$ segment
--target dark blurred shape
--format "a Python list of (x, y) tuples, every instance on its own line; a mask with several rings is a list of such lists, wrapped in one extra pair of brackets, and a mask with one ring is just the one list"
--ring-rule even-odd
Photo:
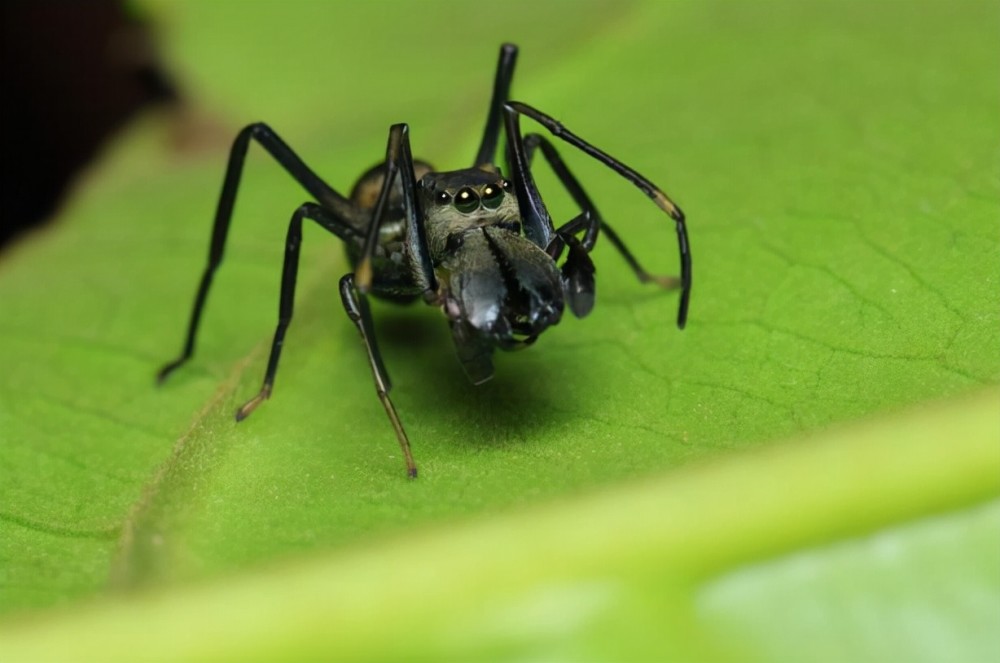
[(0, 158), (3, 166), (0, 198), (0, 248), (22, 230), (47, 219), (56, 210), (75, 173), (92, 158), (105, 140), (144, 106), (177, 102), (178, 92), (158, 63), (150, 26), (134, 14), (126, 3), (101, 0), (78, 2), (71, 0), (3, 0), (0, 4), (0, 53), (0, 91)]

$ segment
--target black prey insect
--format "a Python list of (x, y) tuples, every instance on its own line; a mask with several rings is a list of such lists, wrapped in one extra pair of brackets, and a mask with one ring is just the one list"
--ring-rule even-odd
[[(192, 356), (199, 323), (214, 274), (221, 261), (249, 141), (256, 140), (313, 198), (293, 211), (287, 232), (280, 292), (279, 317), (261, 390), (237, 411), (236, 420), (242, 420), (271, 395), (284, 337), (292, 317), (303, 220), (312, 220), (345, 242), (352, 271), (340, 278), (339, 288), (345, 312), (361, 334), (380, 400), (394, 428), (410, 478), (417, 474), (407, 435), (389, 395), (391, 384), (377, 345), (367, 294), (404, 304), (418, 299), (440, 308), (449, 322), (461, 366), (475, 385), (492, 378), (494, 349), (511, 350), (531, 345), (544, 330), (559, 322), (566, 305), (577, 318), (589, 314), (595, 302), (595, 268), (589, 255), (600, 234), (606, 237), (641, 281), (680, 290), (677, 326), (685, 326), (691, 289), (691, 260), (683, 212), (661, 189), (634, 170), (573, 133), (544, 112), (508, 98), (517, 52), (516, 45), (502, 45), (484, 132), (473, 167), (443, 173), (412, 157), (407, 124), (396, 124), (390, 127), (385, 159), (362, 175), (346, 198), (320, 179), (268, 125), (255, 122), (239, 132), (232, 146), (213, 225), (208, 261), (198, 288), (182, 353), (158, 372), (160, 382)], [(535, 133), (521, 134), (521, 115), (535, 121), (555, 137), (579, 149), (638, 187), (675, 222), (680, 254), (680, 277), (667, 277), (648, 274), (606, 222), (546, 136)], [(538, 149), (581, 211), (563, 225), (555, 226), (532, 178), (532, 161)], [(502, 124), (505, 134), (506, 178), (494, 161)]]

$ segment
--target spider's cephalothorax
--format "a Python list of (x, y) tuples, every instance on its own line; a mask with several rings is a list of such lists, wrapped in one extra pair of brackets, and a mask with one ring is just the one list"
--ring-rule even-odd
[[(346, 198), (322, 181), (267, 125), (259, 123), (243, 128), (234, 142), (216, 214), (208, 263), (198, 290), (182, 355), (159, 370), (160, 381), (190, 358), (207, 293), (222, 254), (249, 139), (259, 142), (315, 199), (298, 207), (291, 217), (286, 240), (278, 323), (261, 391), (237, 411), (237, 420), (243, 419), (271, 394), (284, 336), (291, 319), (303, 219), (311, 219), (343, 240), (353, 269), (339, 281), (343, 306), (366, 346), (379, 397), (394, 428), (411, 477), (417, 476), (408, 439), (389, 395), (391, 385), (379, 353), (366, 293), (402, 303), (419, 299), (440, 307), (450, 324), (461, 364), (472, 382), (478, 384), (493, 376), (492, 355), (495, 349), (511, 350), (532, 344), (545, 329), (559, 322), (566, 307), (578, 318), (590, 313), (595, 297), (594, 267), (589, 254), (601, 234), (617, 249), (641, 281), (681, 290), (677, 326), (685, 325), (691, 286), (691, 260), (683, 214), (664, 192), (639, 173), (580, 138), (541, 111), (507, 98), (518, 49), (507, 43), (501, 49), (485, 131), (473, 167), (441, 173), (411, 155), (407, 125), (391, 126), (385, 160), (364, 173)], [(605, 221), (549, 140), (538, 133), (521, 134), (521, 115), (538, 122), (553, 135), (588, 154), (634, 184), (674, 220), (680, 252), (680, 277), (655, 276), (646, 272)], [(580, 209), (578, 216), (555, 226), (530, 174), (533, 158), (538, 149)], [(507, 176), (493, 163), (502, 124), (505, 135)]]

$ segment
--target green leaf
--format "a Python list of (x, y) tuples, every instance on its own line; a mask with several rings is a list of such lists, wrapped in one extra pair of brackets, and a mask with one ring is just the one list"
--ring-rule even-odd
[[(697, 3), (516, 3), (509, 9), (426, 2), (418, 13), (390, 5), (152, 3), (148, 9), (164, 23), (165, 52), (200, 109), (227, 126), (218, 144), (195, 156), (168, 151), (162, 118), (132, 127), (88, 174), (53, 227), (24, 240), (0, 259), (0, 450), (0, 609), (11, 614), (0, 633), (15, 653), (91, 657), (134, 654), (144, 640), (109, 640), (134, 609), (151, 652), (197, 657), (333, 653), (327, 626), (357, 658), (545, 655), (597, 659), (665, 652), (646, 630), (662, 626), (683, 653), (796, 658), (791, 635), (759, 626), (746, 606), (757, 600), (793, 622), (804, 596), (781, 591), (783, 559), (750, 580), (727, 580), (739, 565), (811, 547), (829, 570), (814, 586), (824, 623), (812, 652), (838, 654), (833, 633), (874, 623), (831, 610), (851, 579), (871, 575), (876, 553), (838, 554), (835, 541), (996, 496), (1000, 434), (994, 424), (1000, 361), (1000, 179), (997, 8), (994, 3)], [(308, 227), (295, 312), (272, 399), (238, 426), (231, 413), (258, 389), (273, 328), (285, 223), (305, 195), (259, 148), (251, 150), (226, 256), (210, 298), (195, 359), (157, 390), (152, 373), (177, 350), (204, 257), (228, 140), (242, 123), (264, 118), (331, 184), (344, 191), (383, 153), (389, 123), (409, 121), (415, 153), (446, 169), (465, 166), (475, 154), (498, 44), (507, 39), (522, 46), (514, 92), (662, 185), (688, 212), (696, 278), (689, 326), (675, 330), (676, 295), (640, 286), (606, 241), (596, 247), (598, 305), (586, 320), (565, 320), (526, 352), (498, 357), (495, 381), (472, 390), (460, 370), (439, 312), (375, 304), (376, 325), (422, 478), (408, 482), (355, 332), (340, 309), (335, 282), (348, 268), (336, 241)], [(651, 270), (677, 270), (671, 223), (641, 193), (567, 145), (560, 150), (616, 230)], [(1000, 593), (983, 560), (994, 551), (995, 509), (951, 515), (958, 548), (927, 553), (939, 568), (965, 564), (987, 594), (985, 605), (955, 589), (975, 626)], [(922, 525), (891, 530), (901, 550), (897, 587), (920, 574)], [(814, 444), (806, 439), (818, 428), (916, 404), (909, 413)], [(253, 632), (254, 638), (176, 641), (176, 629), (210, 623)], [(858, 637), (860, 658), (911, 654), (902, 641)], [(575, 212), (553, 178), (542, 173), (538, 181), (557, 219)], [(754, 489), (771, 493), (737, 528), (738, 508)], [(938, 410), (922, 403), (974, 391), (979, 399)], [(910, 605), (907, 594), (882, 587), (874, 606)], [(970, 659), (997, 644), (970, 626)], [(729, 650), (714, 643), (743, 628), (755, 633)], [(735, 453), (791, 438), (768, 455)], [(481, 589), (495, 609), (470, 612)], [(405, 640), (384, 641), (387, 623)], [(37, 609), (30, 623), (13, 613)]]
[[(961, 660), (988, 660), (1000, 647), (994, 617), (1000, 606), (1000, 579), (995, 562), (999, 551), (1000, 501), (823, 548), (825, 541), (858, 536), (871, 528), (996, 495), (1000, 488), (999, 421), (994, 412), (1000, 389), (993, 388), (975, 398), (837, 430), (790, 444), (687, 467), (665, 476), (600, 493), (458, 525), (405, 533), (375, 544), (258, 569), (256, 573), (95, 602), (41, 619), (14, 621), (0, 627), (0, 655), (9, 660), (93, 659), (108, 660), (158, 659), (255, 660), (293, 659), (400, 660), (574, 660), (641, 659), (882, 660), (893, 658), (940, 660), (939, 651)], [(942, 450), (941, 437), (955, 434), (955, 443)]]

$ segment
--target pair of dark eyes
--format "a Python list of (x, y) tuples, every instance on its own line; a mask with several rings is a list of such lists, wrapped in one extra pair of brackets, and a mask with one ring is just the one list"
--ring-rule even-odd
[[(454, 195), (454, 205), (457, 210), (464, 213), (470, 213), (482, 206), (488, 209), (496, 209), (501, 205), (505, 190), (509, 190), (511, 186), (510, 181), (504, 180), (498, 185), (490, 184), (483, 188), (481, 197), (475, 190), (465, 186)], [(446, 192), (437, 193), (436, 202), (440, 205), (447, 204), (453, 200), (452, 196)]]

